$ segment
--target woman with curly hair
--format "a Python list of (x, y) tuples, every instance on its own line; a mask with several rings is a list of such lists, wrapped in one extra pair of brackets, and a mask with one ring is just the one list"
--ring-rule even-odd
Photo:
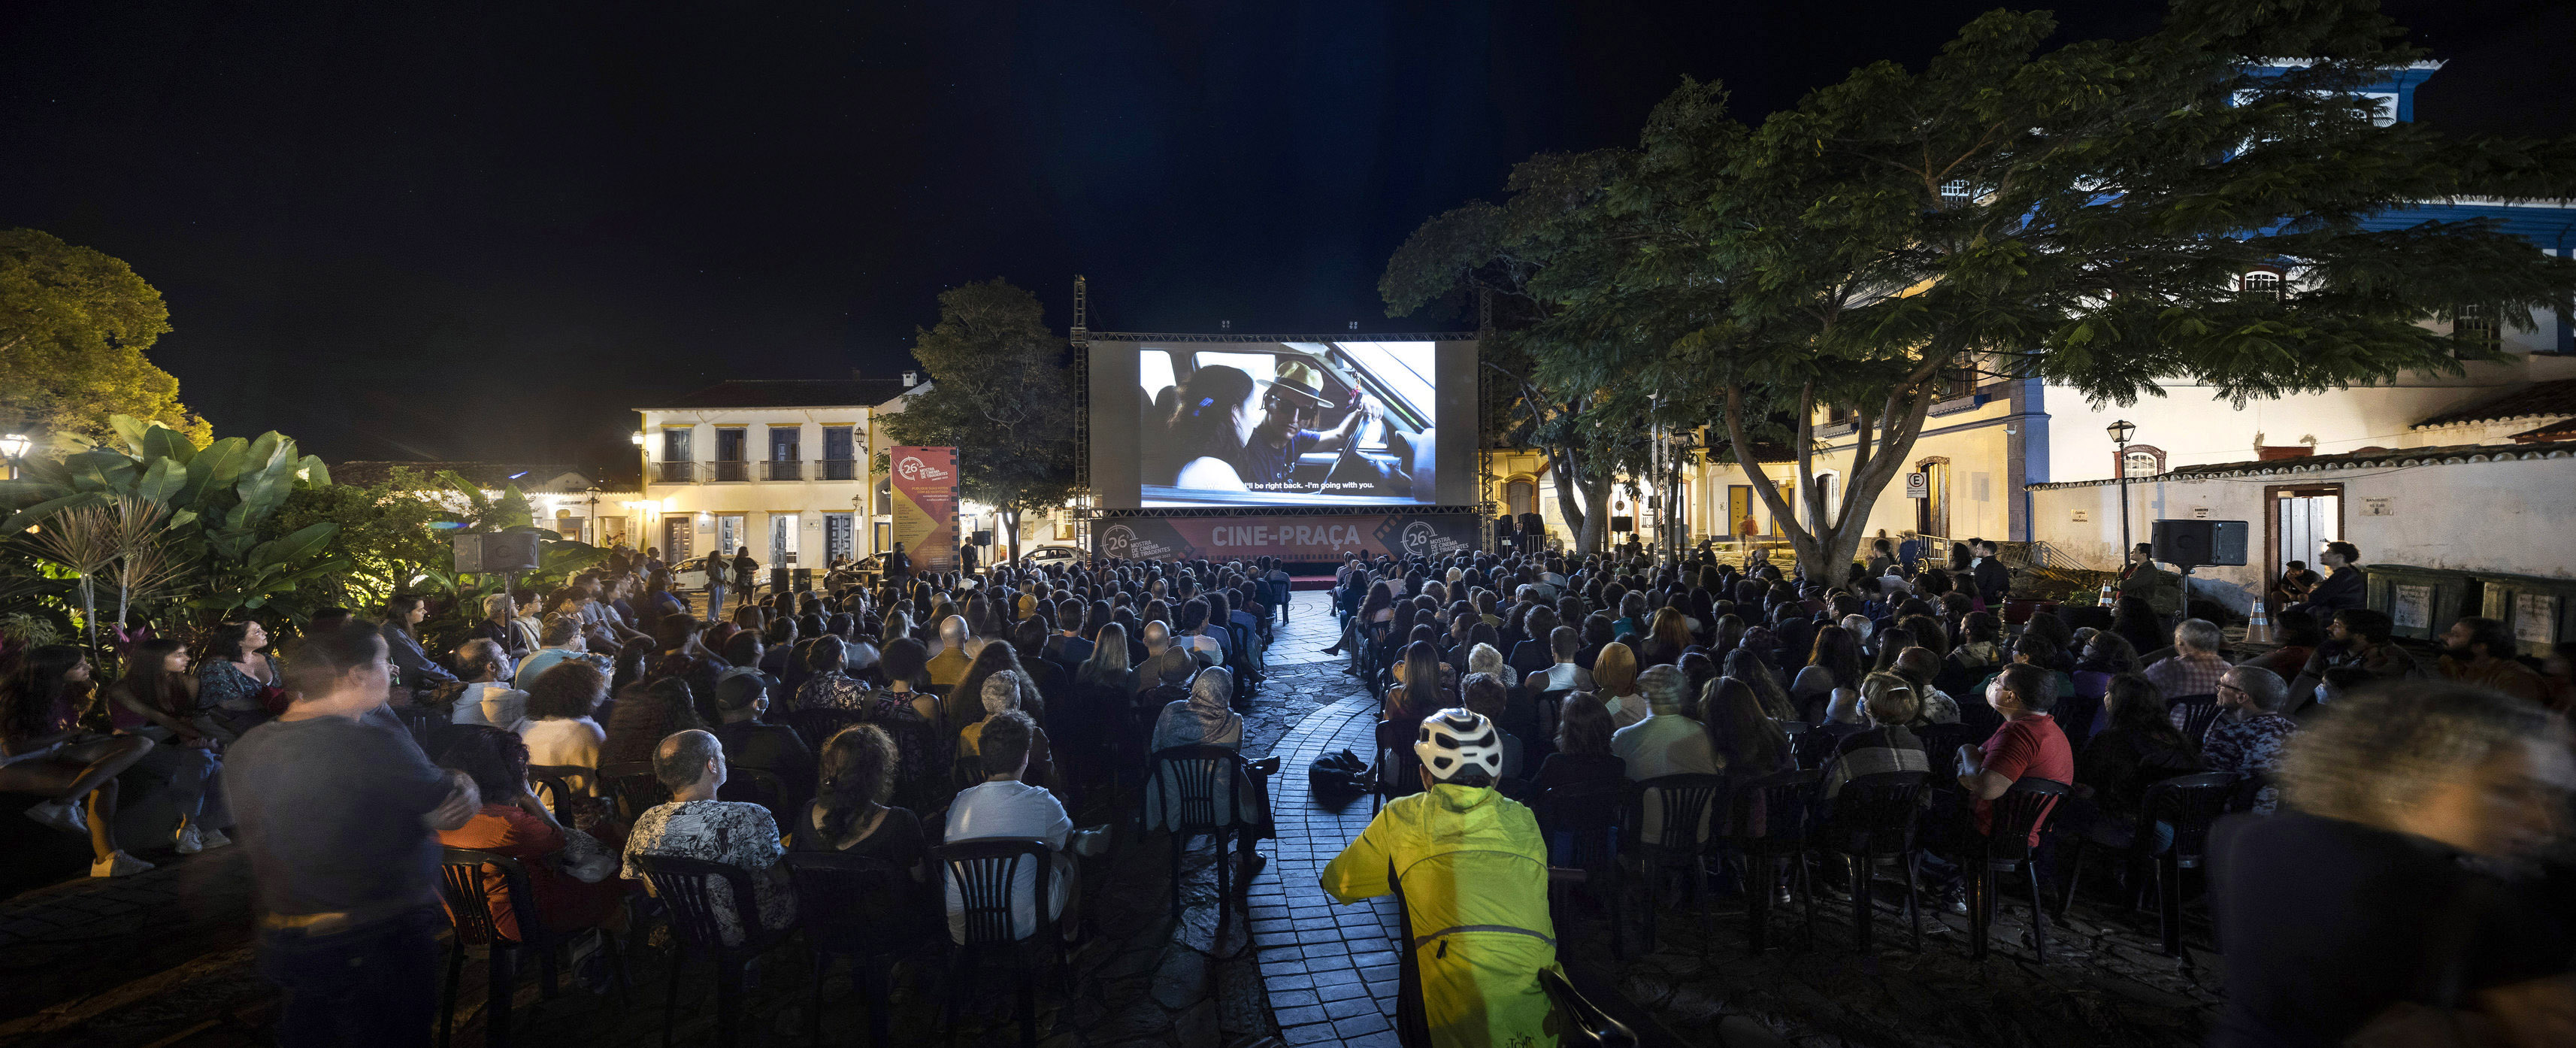
[[(906, 871), (915, 884), (926, 882), (926, 844), (915, 812), (888, 804), (904, 758), (889, 734), (876, 724), (860, 724), (841, 730), (828, 739), (818, 757), (817, 793), (803, 817), (791, 830), (794, 836), (793, 851), (836, 852), (880, 859)], [(927, 910), (919, 906), (906, 908), (906, 912)]]

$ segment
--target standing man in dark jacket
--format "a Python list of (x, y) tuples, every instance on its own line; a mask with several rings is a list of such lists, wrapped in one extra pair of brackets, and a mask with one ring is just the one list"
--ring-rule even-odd
[(2009, 568), (2000, 561), (1996, 543), (1976, 538), (1970, 542), (1977, 558), (1972, 567), (1972, 576), (1978, 596), (1985, 602), (1986, 610), (1999, 614), (2011, 583)]
[(891, 551), (883, 556), (884, 578), (898, 582), (907, 582), (912, 574), (911, 566), (902, 542), (896, 542)]
[[(752, 603), (752, 594), (756, 587), (756, 578), (759, 566), (757, 561), (751, 556), (747, 547), (738, 547), (738, 551), (731, 563), (738, 603), (746, 605)], [(711, 614), (721, 609), (711, 609)]]

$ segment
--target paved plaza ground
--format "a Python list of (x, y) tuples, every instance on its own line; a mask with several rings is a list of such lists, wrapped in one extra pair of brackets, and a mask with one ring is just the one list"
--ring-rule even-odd
[[(1161, 835), (1140, 837), (1104, 799), (1075, 820), (1119, 825), (1116, 849), (1085, 865), (1086, 911), (1097, 916), (1103, 942), (1075, 959), (1070, 988), (1045, 980), (1038, 998), (1041, 1042), (1049, 1048), (1240, 1046), (1252, 1044), (1391, 1046), (1397, 958), (1389, 900), (1335, 907), (1317, 887), (1318, 871), (1371, 816), (1367, 799), (1330, 807), (1307, 795), (1306, 763), (1336, 749), (1368, 750), (1376, 703), (1320, 649), (1335, 629), (1322, 594), (1301, 593), (1273, 651), (1271, 678), (1247, 719), (1247, 753), (1282, 756), (1274, 797), (1281, 837), (1263, 845), (1273, 857), (1238, 898), (1219, 908), (1207, 844), (1187, 856), (1181, 918), (1169, 916), (1169, 845)], [(1777, 914), (1771, 950), (1751, 956), (1741, 901), (1713, 900), (1709, 922), (1674, 898), (1662, 912), (1657, 950), (1614, 958), (1603, 911), (1580, 897), (1557, 915), (1563, 958), (1575, 983), (1658, 1045), (1952, 1045), (1976, 1047), (2199, 1044), (2216, 1005), (2221, 959), (2209, 951), (2205, 913), (2193, 910), (2190, 967), (2157, 955), (2155, 918), (2076, 904), (2066, 927), (2051, 921), (2047, 964), (2038, 964), (2025, 937), (2027, 904), (2012, 898), (1987, 961), (1967, 960), (1965, 917), (1928, 912), (1923, 952), (1909, 949), (1895, 883), (1884, 884), (1873, 955), (1854, 950), (1850, 904), (1820, 893), (1812, 948), (1792, 910)], [(23, 894), (0, 905), (0, 1044), (124, 1047), (265, 1045), (278, 996), (255, 972), (249, 947), (248, 866), (237, 847), (170, 862), (139, 877), (75, 881)], [(514, 998), (514, 1040), (532, 1045), (659, 1045), (667, 1019), (683, 1044), (713, 1040), (714, 972), (702, 961), (685, 969), (678, 1008), (665, 1012), (667, 953), (631, 944), (632, 1000), (567, 986), (555, 1000), (541, 1002), (531, 974)], [(898, 967), (892, 1020), (897, 1044), (1017, 1044), (1006, 981), (992, 972), (951, 987), (934, 951)], [(744, 1044), (803, 1044), (814, 1005), (808, 952), (796, 939), (765, 956), (748, 1004)], [(826, 1043), (862, 1043), (866, 1023), (845, 979), (832, 979), (820, 1004)], [(457, 1045), (485, 1045), (484, 968), (471, 958), (458, 1011)], [(970, 997), (958, 1030), (942, 1030), (939, 1006), (951, 990)]]

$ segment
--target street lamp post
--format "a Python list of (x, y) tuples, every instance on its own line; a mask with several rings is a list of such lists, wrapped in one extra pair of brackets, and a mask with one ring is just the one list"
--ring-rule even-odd
[(594, 485), (586, 489), (588, 513), (586, 529), (588, 533), (587, 538), (593, 546), (598, 545), (602, 536), (598, 515), (599, 496), (602, 490)]
[(2119, 420), (2106, 427), (2106, 431), (2116, 444), (2115, 471), (2119, 482), (2120, 516), (2122, 535), (2120, 561), (2125, 564), (2133, 547), (2130, 533), (2127, 463), (2125, 449), (2137, 427), (2124, 420)]

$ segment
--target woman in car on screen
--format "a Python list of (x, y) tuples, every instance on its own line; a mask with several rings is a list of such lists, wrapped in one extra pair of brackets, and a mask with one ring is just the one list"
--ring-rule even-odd
[(1255, 381), (1242, 370), (1230, 366), (1214, 365), (1198, 368), (1181, 388), (1168, 430), (1180, 466), (1172, 483), (1180, 488), (1246, 491), (1245, 445), (1258, 418)]

